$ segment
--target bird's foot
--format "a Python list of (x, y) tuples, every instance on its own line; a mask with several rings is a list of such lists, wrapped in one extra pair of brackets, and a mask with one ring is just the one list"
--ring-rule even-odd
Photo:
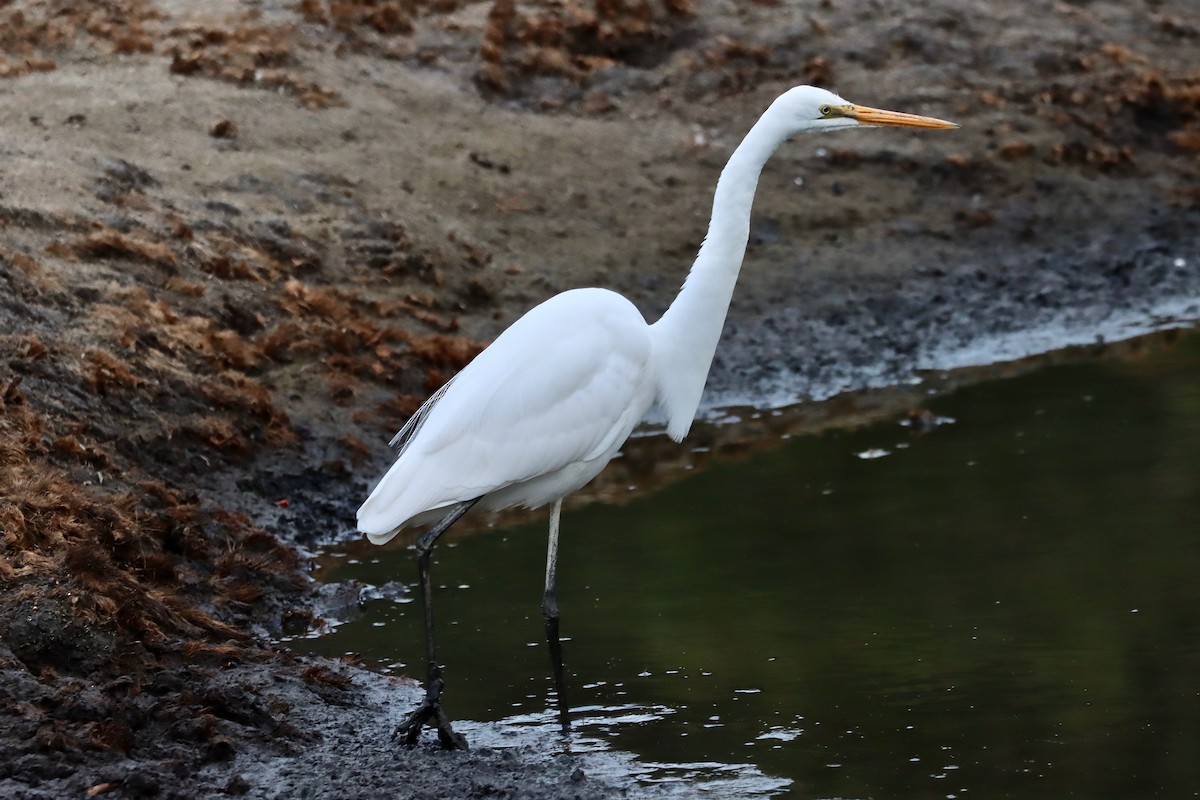
[(465, 751), (469, 749), (466, 739), (453, 729), (451, 722), (441, 707), (440, 700), (442, 681), (438, 679), (432, 681), (424, 699), (418, 707), (412, 711), (396, 729), (395, 736), (404, 744), (410, 746), (415, 745), (424, 726), (436, 726), (439, 742), (444, 749)]

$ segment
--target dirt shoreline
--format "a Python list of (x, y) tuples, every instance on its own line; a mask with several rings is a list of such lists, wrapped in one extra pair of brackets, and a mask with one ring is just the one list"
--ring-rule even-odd
[(317, 623), (304, 549), (347, 532), (353, 508), (387, 461), (386, 439), (419, 402), (529, 306), (567, 287), (601, 284), (625, 293), (653, 319), (671, 299), (703, 234), (713, 182), (740, 135), (775, 94), (797, 82), (820, 82), (859, 102), (956, 119), (964, 128), (948, 134), (866, 131), (788, 143), (763, 173), (745, 268), (706, 395), (707, 405), (784, 403), (908, 381), (912, 375), (1200, 317), (1200, 76), (1194, 64), (1200, 13), (1181, 0), (1131, 10), (1119, 2), (1003, 4), (999, 0), (796, 4), (654, 3), (605, 18), (534, 3), (209, 3), (116, 0), (62, 13), (39, 1), (0, 8), (0, 576), (0, 795), (7, 797), (358, 797), (395, 796), (606, 797), (650, 794), (620, 778), (620, 757), (563, 756), (545, 742), (459, 754), (397, 749), (386, 737), (418, 690), (351, 665), (300, 658), (269, 642)]

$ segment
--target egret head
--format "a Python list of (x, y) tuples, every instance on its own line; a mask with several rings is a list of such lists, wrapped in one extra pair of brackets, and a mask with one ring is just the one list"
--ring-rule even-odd
[(893, 126), (923, 128), (958, 128), (958, 124), (935, 118), (882, 110), (854, 104), (834, 93), (817, 87), (803, 85), (792, 88), (780, 96), (772, 105), (773, 110), (777, 109), (791, 133), (832, 130), (863, 126)]

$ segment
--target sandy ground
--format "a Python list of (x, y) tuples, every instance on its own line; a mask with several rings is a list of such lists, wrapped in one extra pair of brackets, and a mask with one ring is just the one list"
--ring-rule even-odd
[(903, 382), (917, 372), (1008, 357), (1200, 316), (1200, 72), (1200, 14), (1190, 2), (1004, 2), (626, 3), (606, 17), (589, 3), (184, 3), (125, 0), (79, 6), (21, 1), (0, 8), (0, 581), (1, 795), (14, 797), (113, 796), (612, 796), (576, 757), (543, 758), (538, 747), (456, 754), (398, 750), (386, 737), (414, 691), (351, 666), (298, 660), (266, 642), (316, 623), (301, 549), (348, 532), (354, 507), (387, 462), (386, 440), (423, 399), (528, 307), (564, 288), (599, 284), (624, 292), (653, 319), (673, 295), (704, 232), (712, 184), (739, 137), (775, 94), (798, 82), (818, 82), (857, 102), (958, 120), (963, 129), (945, 133), (864, 131), (786, 144), (762, 176), (750, 249), (706, 402), (776, 404)]

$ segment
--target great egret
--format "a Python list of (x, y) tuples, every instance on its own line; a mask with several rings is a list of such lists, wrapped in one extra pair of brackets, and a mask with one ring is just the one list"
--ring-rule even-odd
[(799, 85), (778, 96), (737, 147), (718, 179), (707, 235), (679, 294), (659, 321), (649, 325), (631, 301), (614, 292), (593, 287), (565, 291), (530, 310), (430, 398), (391, 441), (397, 458), (357, 513), (358, 528), (375, 544), (387, 543), (404, 527), (442, 519), (416, 543), (425, 612), (427, 695), (396, 733), (413, 744), (423, 726), (433, 721), (445, 748), (466, 748), (441, 708), (442, 672), (435, 658), (429, 574), (430, 553), (439, 536), (476, 503), (493, 510), (522, 505), (533, 509), (552, 502), (543, 607), (561, 701), (561, 659), (558, 647), (555, 576), (562, 497), (584, 486), (605, 467), (648, 411), (656, 405), (666, 417), (668, 434), (678, 442), (687, 434), (695, 416), (747, 246), (752, 203), (762, 167), (779, 145), (793, 134), (868, 126), (956, 128), (952, 122), (854, 105), (828, 90)]

